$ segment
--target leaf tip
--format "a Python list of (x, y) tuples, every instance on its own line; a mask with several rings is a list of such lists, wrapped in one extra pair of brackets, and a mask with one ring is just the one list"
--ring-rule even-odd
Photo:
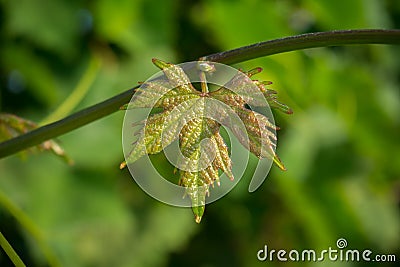
[(250, 70), (245, 73), (248, 77), (250, 77), (261, 72), (262, 72), (263, 69), (261, 67), (257, 67), (255, 68)]
[(126, 161), (124, 161), (120, 164), (119, 168), (121, 169), (124, 169), (127, 165)]
[(197, 215), (195, 217), (195, 222), (199, 224), (201, 221), (202, 217)]
[(192, 210), (194, 214), (195, 220), (196, 223), (200, 223), (205, 210), (205, 206), (203, 205), (199, 205), (201, 206), (192, 206)]
[(283, 171), (284, 171), (288, 170), (286, 168), (278, 156), (276, 154), (273, 156), (273, 160), (278, 167)]
[(164, 69), (170, 67), (170, 64), (161, 60), (154, 58), (152, 58), (152, 61), (154, 65), (163, 70)]

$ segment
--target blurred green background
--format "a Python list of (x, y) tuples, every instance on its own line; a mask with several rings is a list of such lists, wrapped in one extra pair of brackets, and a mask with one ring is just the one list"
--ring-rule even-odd
[[(236, 188), (225, 197), (207, 207), (201, 225), (195, 224), (191, 210), (163, 205), (145, 194), (135, 183), (127, 170), (120, 171), (118, 167), (123, 158), (121, 140), (123, 111), (62, 136), (58, 139), (75, 163), (72, 167), (50, 153), (35, 154), (24, 158), (14, 156), (0, 160), (0, 229), (28, 266), (72, 266), (267, 266), (296, 266), (300, 263), (257, 261), (256, 253), (266, 245), (271, 249), (321, 249), (336, 248), (337, 238), (346, 238), (349, 249), (370, 249), (376, 254), (395, 254), (400, 259), (400, 47), (375, 45), (322, 48), (286, 53), (249, 61), (235, 66), (245, 69), (261, 66), (265, 70), (256, 78), (274, 81), (272, 88), (278, 91), (281, 100), (293, 108), (293, 116), (276, 114), (275, 119), (280, 127), (278, 153), (288, 169), (285, 173), (273, 167), (262, 187), (252, 194), (247, 192), (249, 179), (244, 177)], [(249, 0), (243, 1), (179, 0), (175, 1), (129, 0), (70, 1), (62, 0), (1, 0), (0, 8), (0, 110), (42, 123), (51, 121), (105, 99), (134, 86), (158, 70), (150, 63), (153, 57), (176, 63), (193, 60), (201, 56), (261, 41), (308, 32), (356, 28), (400, 28), (400, 2), (395, 0), (291, 0)], [(303, 263), (308, 266), (364, 266), (364, 262), (328, 262)], [(4, 252), (0, 248), (0, 266), (13, 266)], [(62, 110), (58, 109), (72, 93), (72, 100)], [(398, 266), (392, 262), (381, 266)]]

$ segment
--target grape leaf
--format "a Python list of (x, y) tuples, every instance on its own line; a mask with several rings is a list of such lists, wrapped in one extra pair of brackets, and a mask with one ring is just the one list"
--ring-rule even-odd
[[(191, 198), (193, 212), (197, 223), (201, 221), (205, 208), (206, 196), (210, 194), (209, 187), (220, 184), (219, 175), (221, 170), (233, 181), (232, 166), (228, 148), (220, 134), (221, 123), (228, 127), (243, 145), (251, 152), (260, 158), (270, 157), (284, 171), (284, 166), (275, 152), (275, 143), (276, 137), (274, 132), (277, 128), (267, 117), (250, 109), (247, 105), (260, 106), (264, 103), (249, 88), (249, 81), (243, 79), (243, 73), (239, 72), (221, 87), (214, 91), (199, 91), (193, 86), (185, 72), (178, 66), (153, 58), (153, 63), (164, 71), (164, 76), (146, 82), (138, 89), (130, 103), (125, 105), (121, 109), (144, 108), (161, 108), (162, 112), (150, 115), (143, 123), (141, 129), (137, 132), (138, 137), (125, 161), (121, 163), (120, 168), (134, 162), (146, 154), (155, 154), (160, 152), (178, 138), (181, 155), (179, 159), (179, 185), (185, 186), (187, 195)], [(292, 113), (291, 109), (277, 100), (275, 91), (265, 88), (271, 82), (250, 81), (257, 86), (259, 92), (272, 107), (287, 113)], [(262, 70), (257, 68), (244, 73), (249, 78)], [(243, 122), (244, 128), (239, 130), (233, 118), (236, 118)], [(213, 119), (213, 114), (218, 114), (218, 120)], [(231, 88), (235, 88), (234, 92)]]

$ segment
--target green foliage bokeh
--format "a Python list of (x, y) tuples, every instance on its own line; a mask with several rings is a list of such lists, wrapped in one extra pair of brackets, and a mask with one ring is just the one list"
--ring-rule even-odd
[[(235, 66), (245, 69), (261, 66), (264, 70), (257, 79), (274, 81), (272, 88), (278, 91), (280, 98), (295, 110), (292, 116), (276, 114), (276, 123), (280, 126), (278, 152), (288, 170), (284, 173), (274, 166), (261, 188), (251, 194), (247, 192), (249, 177), (244, 177), (238, 186), (224, 198), (208, 206), (201, 225), (194, 224), (191, 210), (167, 206), (146, 195), (134, 182), (126, 170), (120, 171), (118, 167), (123, 158), (121, 141), (122, 111), (60, 137), (60, 142), (76, 164), (71, 167), (49, 153), (37, 154), (23, 159), (13, 156), (0, 161), (0, 199), (6, 198), (23, 211), (62, 266), (255, 266), (267, 264), (257, 261), (256, 253), (266, 245), (272, 249), (325, 249), (335, 247), (337, 238), (346, 238), (351, 249), (371, 249), (374, 253), (395, 254), (400, 260), (400, 90), (400, 47), (376, 45), (322, 48), (286, 53), (249, 61)], [(136, 0), (65, 1), (61, 0), (2, 0), (0, 4), (0, 111), (12, 113), (38, 122), (45, 121), (77, 87), (84, 73), (91, 73), (94, 79), (75, 106), (70, 107), (69, 113), (98, 102), (134, 86), (158, 71), (150, 62), (153, 57), (176, 63), (193, 60), (201, 56), (265, 40), (308, 32), (358, 28), (400, 28), (400, 3), (394, 0), (315, 1), (207, 0), (176, 1)], [(47, 260), (37, 241), (14, 217), (3, 201), (0, 206), (0, 229), (28, 266), (46, 266)], [(8, 258), (0, 249), (0, 266), (12, 266)], [(334, 266), (362, 266), (363, 262), (336, 262)], [(290, 263), (274, 261), (269, 266), (298, 266)], [(329, 262), (304, 263), (309, 266), (328, 266)]]

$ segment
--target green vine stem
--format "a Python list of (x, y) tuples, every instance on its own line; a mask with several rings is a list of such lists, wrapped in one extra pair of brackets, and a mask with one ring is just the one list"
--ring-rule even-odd
[(135, 88), (133, 88), (104, 101), (84, 109), (57, 121), (43, 126), (27, 133), (6, 141), (0, 143), (0, 158), (8, 156), (25, 149), (61, 135), (83, 126), (118, 111), (120, 107), (130, 101)]
[[(356, 44), (400, 44), (400, 30), (369, 29), (371, 30), (355, 30), (333, 31), (305, 34), (272, 40), (202, 57), (199, 60), (212, 61), (228, 64), (232, 64), (260, 57), (286, 52), (309, 48)], [(128, 102), (131, 98), (135, 88), (133, 88), (100, 103), (84, 109), (62, 119), (39, 128), (20, 136), (6, 141), (0, 144), (0, 159), (20, 151), (71, 131), (108, 115), (118, 110), (120, 106)]]
[(18, 255), (1, 232), (0, 230), (0, 245), (6, 253), (10, 259), (16, 267), (22, 267), (26, 266)]
[(400, 44), (400, 30), (370, 29), (372, 30), (347, 30), (309, 33), (262, 42), (223, 52), (218, 53), (202, 57), (199, 60), (219, 62), (226, 64), (232, 64), (245, 61), (256, 58), (280, 53), (304, 49), (311, 48), (332, 46), (356, 44)]
[[(48, 265), (52, 267), (58, 267), (62, 265), (59, 260), (55, 254), (52, 249), (46, 242), (45, 238), (42, 233), (38, 227), (26, 213), (17, 206), (9, 199), (7, 197), (4, 193), (0, 191), (0, 207), (4, 207), (16, 220), (23, 228), (33, 239), (44, 255), (47, 260)], [(6, 251), (7, 254), (16, 266), (26, 266), (24, 265), (16, 265), (14, 261), (10, 256), (9, 252)], [(5, 251), (3, 244), (1, 244), (1, 245)], [(7, 240), (4, 241), (7, 242)]]

